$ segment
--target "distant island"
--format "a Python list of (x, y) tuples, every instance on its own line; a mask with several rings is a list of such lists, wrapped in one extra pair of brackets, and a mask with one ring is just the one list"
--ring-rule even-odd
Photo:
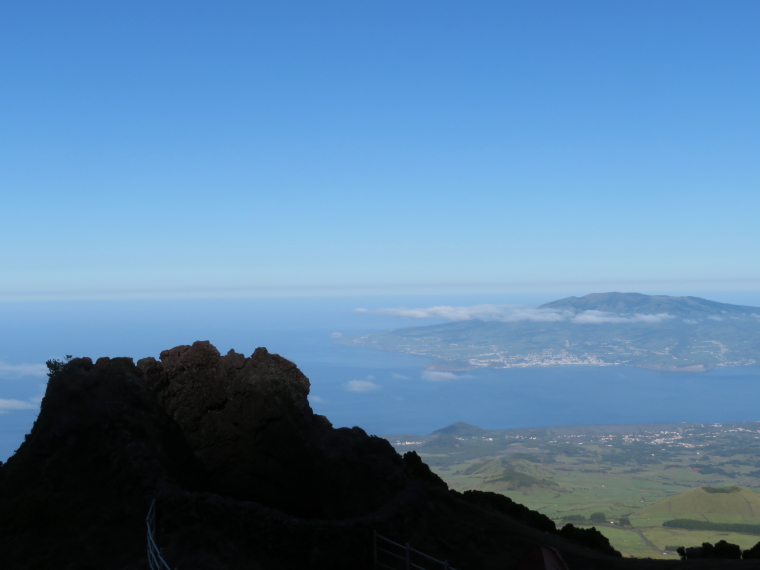
[(336, 339), (342, 344), (413, 354), (437, 359), (427, 368), (442, 371), (471, 370), (480, 367), (503, 368), (569, 365), (600, 366), (623, 365), (670, 371), (702, 371), (717, 367), (755, 365), (760, 363), (760, 308), (721, 303), (700, 298), (612, 292), (560, 299), (535, 308), (487, 305), (470, 308), (439, 307), (463, 320)]

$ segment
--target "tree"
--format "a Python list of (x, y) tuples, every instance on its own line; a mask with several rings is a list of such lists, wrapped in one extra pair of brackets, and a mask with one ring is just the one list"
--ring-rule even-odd
[[(742, 551), (738, 545), (726, 542), (724, 539), (714, 545), (708, 542), (702, 543), (701, 547), (691, 547), (689, 548), (679, 547), (676, 552), (683, 558), (690, 559), (740, 559), (742, 556)], [(744, 551), (746, 555), (749, 551)]]
[(760, 542), (759, 542), (749, 549), (743, 551), (743, 559), (760, 559)]
[(733, 559), (740, 559), (742, 555), (740, 546), (728, 542), (724, 540), (722, 540), (715, 544), (713, 555), (714, 558)]
[(62, 370), (68, 363), (72, 361), (73, 357), (72, 355), (66, 355), (65, 360), (51, 359), (45, 362), (48, 369), (47, 375), (51, 378)]

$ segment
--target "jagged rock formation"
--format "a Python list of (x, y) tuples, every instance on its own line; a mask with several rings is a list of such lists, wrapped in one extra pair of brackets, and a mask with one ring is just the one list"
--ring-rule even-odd
[(131, 359), (123, 358), (91, 360), (84, 358), (72, 361), (49, 381), (41, 412), (26, 440), (0, 471), (0, 548), (4, 568), (48, 568), (58, 558), (61, 568), (137, 568), (144, 557), (144, 511), (153, 492), (169, 482), (182, 488), (195, 489), (202, 484), (202, 473), (179, 428), (143, 386), (140, 376)]
[(397, 495), (405, 485), (403, 461), (386, 440), (368, 436), (359, 428), (334, 430), (326, 417), (314, 415), (308, 403), (309, 381), (292, 362), (258, 347), (250, 358), (231, 351), (223, 358), (209, 342), (197, 342), (192, 346), (181, 346), (161, 353), (161, 363), (151, 358), (140, 360), (137, 366), (143, 371), (145, 384), (165, 410), (180, 426), (192, 451), (203, 466), (208, 479), (208, 489), (225, 496), (254, 501), (306, 518), (345, 518), (362, 515), (377, 509)]
[(180, 570), (208, 569), (370, 569), (373, 530), (446, 560), (460, 570), (502, 570), (516, 565), (521, 555), (537, 545), (557, 546), (573, 570), (631, 567), (632, 562), (583, 548), (578, 542), (609, 552), (609, 545), (597, 532), (557, 532), (552, 521), (503, 497), (474, 491), (463, 494), (453, 492), (412, 452), (401, 459), (386, 441), (366, 434), (359, 428), (334, 429), (325, 418), (315, 415), (307, 403), (309, 383), (293, 363), (258, 348), (249, 359), (232, 352), (223, 357), (207, 341), (162, 352), (160, 360), (144, 359), (135, 366), (130, 358), (74, 359), (67, 363), (51, 363), (51, 377), (37, 422), (15, 455), (0, 467), (0, 564), (5, 569), (130, 569), (145, 568), (145, 517), (152, 500), (157, 504), (157, 540), (170, 564)]

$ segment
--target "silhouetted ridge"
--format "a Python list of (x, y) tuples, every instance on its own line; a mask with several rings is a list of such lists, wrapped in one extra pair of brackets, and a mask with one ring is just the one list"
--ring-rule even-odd
[(69, 362), (50, 377), (39, 415), (30, 433), (17, 451), (0, 469), (0, 550), (4, 568), (70, 568), (127, 568), (136, 560), (144, 559), (144, 540), (142, 524), (150, 499), (160, 487), (170, 484), (191, 490), (203, 487), (203, 474), (179, 427), (166, 413), (142, 383), (140, 373), (129, 358), (100, 358), (95, 365), (89, 358), (78, 358)]
[[(612, 559), (578, 545), (585, 544), (609, 553), (609, 543), (590, 532), (580, 537), (557, 530), (547, 518), (500, 495), (470, 491), (463, 495), (451, 490), (413, 451), (401, 458), (386, 441), (355, 427), (334, 429), (326, 418), (314, 414), (308, 404), (309, 381), (292, 362), (259, 348), (248, 358), (231, 351), (223, 357), (206, 341), (161, 352), (160, 360), (142, 359), (136, 367), (130, 358), (76, 359), (49, 363), (51, 374), (38, 419), (18, 451), (0, 469), (0, 558), (3, 568), (130, 570), (145, 567), (145, 516), (152, 501), (156, 500), (156, 539), (170, 565), (180, 570), (237, 569), (370, 569), (372, 537), (374, 530), (400, 543), (407, 543), (462, 570), (500, 570), (538, 544), (560, 548), (575, 570), (611, 568)], [(563, 541), (563, 533), (576, 542)]]

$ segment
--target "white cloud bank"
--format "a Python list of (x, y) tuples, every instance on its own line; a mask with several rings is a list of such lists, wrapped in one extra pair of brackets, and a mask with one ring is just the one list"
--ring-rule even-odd
[(533, 308), (522, 305), (500, 305), (485, 304), (468, 307), (438, 306), (426, 308), (386, 308), (374, 310), (357, 308), (354, 312), (387, 315), (413, 319), (441, 319), (451, 321), (461, 321), (474, 320), (504, 322), (530, 321), (539, 322), (554, 322), (565, 321), (580, 324), (621, 323), (658, 323), (673, 319), (674, 316), (666, 313), (622, 315), (600, 311), (592, 310), (585, 311), (575, 314), (569, 311)]
[(45, 376), (48, 370), (45, 364), (18, 364), (14, 365), (0, 362), (0, 377), (13, 377), (36, 376)]
[(447, 381), (456, 379), (458, 377), (456, 375), (450, 372), (446, 372), (432, 371), (426, 370), (422, 372), (422, 379), (429, 381)]
[(457, 375), (451, 372), (447, 372), (424, 370), (422, 373), (422, 377), (424, 380), (436, 382), (443, 381), (447, 381), (460, 379), (473, 378), (469, 375)]
[(370, 313), (417, 319), (441, 319), (453, 321), (475, 320), (507, 322), (513, 322), (526, 320), (537, 321), (556, 321), (563, 320), (572, 314), (568, 312), (560, 312), (550, 309), (542, 309), (532, 308), (522, 305), (503, 305), (483, 304), (469, 307), (437, 306), (426, 308), (386, 308), (374, 310), (360, 309), (354, 309), (358, 313)]
[(618, 323), (633, 323), (637, 322), (652, 323), (657, 323), (669, 320), (675, 317), (666, 313), (652, 314), (635, 314), (631, 316), (623, 316), (605, 312), (593, 310), (589, 310), (580, 313), (571, 318), (572, 322), (583, 324)]
[(366, 380), (353, 380), (348, 382), (344, 385), (348, 391), (353, 392), (366, 392), (376, 390), (380, 388), (381, 386), (370, 381)]
[(11, 411), (22, 410), (35, 409), (39, 406), (32, 403), (19, 400), (11, 399), (0, 399), (0, 414), (7, 413)]

